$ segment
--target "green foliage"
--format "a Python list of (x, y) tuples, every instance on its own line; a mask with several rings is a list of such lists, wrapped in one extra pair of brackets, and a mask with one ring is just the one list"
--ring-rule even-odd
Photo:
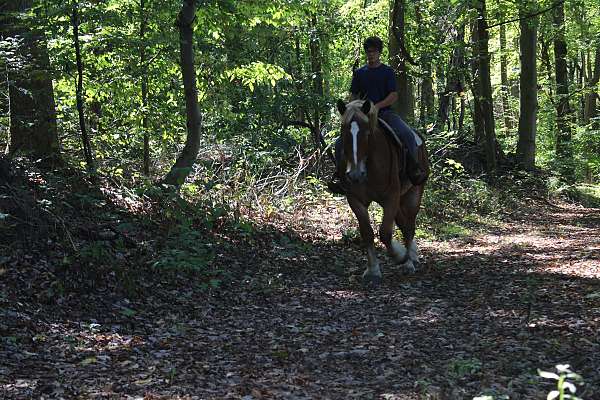
[(448, 367), (448, 370), (451, 375), (458, 379), (478, 373), (482, 368), (482, 364), (480, 360), (474, 358), (472, 359), (456, 359), (451, 362)]
[(567, 363), (563, 365), (556, 365), (557, 374), (555, 373), (538, 370), (538, 374), (543, 378), (548, 379), (555, 380), (557, 385), (557, 389), (550, 392), (547, 397), (548, 400), (553, 400), (555, 399), (562, 400), (566, 399), (583, 400), (576, 396), (575, 395), (577, 389), (575, 383), (582, 383), (583, 381), (581, 376), (571, 371), (570, 367)]
[(491, 186), (482, 179), (474, 177), (466, 172), (462, 164), (451, 159), (434, 165), (423, 201), (423, 207), (426, 214), (445, 221), (452, 220), (459, 220), (468, 214), (475, 213), (482, 215), (493, 215), (499, 213), (502, 208), (498, 197)]
[(93, 241), (85, 244), (79, 251), (79, 261), (84, 264), (92, 267), (98, 265), (105, 264), (111, 264), (114, 257), (112, 246), (108, 243), (103, 241)]
[(175, 271), (190, 272), (198, 272), (206, 275), (213, 273), (210, 266), (214, 258), (214, 254), (210, 247), (203, 245), (203, 240), (202, 235), (198, 231), (183, 227), (172, 233), (167, 239), (152, 265), (152, 267), (160, 271), (167, 271), (171, 272)]
[[(263, 2), (204, 1), (196, 15), (195, 34), (198, 94), (204, 116), (201, 148), (210, 154), (217, 147), (226, 149), (231, 165), (225, 178), (243, 175), (239, 186), (252, 185), (260, 177), (282, 165), (294, 168), (288, 157), (298, 150), (305, 156), (315, 145), (306, 128), (282, 128), (287, 121), (299, 120), (315, 124), (315, 115), (329, 140), (335, 136), (337, 122), (331, 110), (334, 99), (346, 97), (353, 66), (365, 63), (360, 44), (367, 35), (379, 35), (387, 42), (390, 1), (336, 0), (327, 1), (299, 0)], [(101, 173), (137, 182), (141, 179), (142, 143), (144, 132), (149, 132), (153, 175), (159, 176), (168, 170), (186, 135), (186, 127), (179, 58), (178, 33), (174, 23), (181, 4), (162, 0), (146, 0), (142, 11), (138, 0), (109, 0), (102, 2), (81, 2), (81, 30), (86, 110), (94, 150)], [(459, 71), (449, 71), (447, 65), (454, 49), (464, 47), (468, 58), (471, 52), (467, 28), (466, 45), (454, 40), (459, 27), (471, 23), (471, 3), (465, 0), (437, 1), (407, 2), (405, 6), (406, 49), (417, 62), (408, 68), (415, 89), (431, 74), (437, 94), (444, 90), (446, 75)], [(29, 24), (45, 31), (54, 72), (54, 88), (63, 148), (66, 156), (77, 164), (82, 162), (75, 101), (74, 58), (70, 26), (71, 3), (50, 0), (33, 7), (24, 20)], [(600, 8), (595, 0), (590, 3), (568, 2), (566, 32), (572, 75), (572, 108), (581, 109), (581, 97), (595, 89), (578, 80), (575, 66), (582, 54), (592, 61), (598, 42), (597, 32), (600, 25)], [(561, 166), (556, 162), (554, 88), (552, 72), (538, 65), (540, 86), (537, 165), (557, 171)], [(574, 169), (579, 181), (596, 182), (600, 175), (598, 124), (583, 124), (579, 110), (573, 118)], [(514, 45), (507, 51), (512, 129), (502, 129), (503, 118), (496, 118), (498, 139), (509, 158), (514, 153), (517, 141), (519, 57)], [(519, 5), (513, 2), (502, 1), (488, 4), (488, 23), (492, 25), (518, 17)], [(501, 111), (500, 97), (498, 28), (491, 28), (490, 37), (497, 117)], [(467, 76), (461, 97), (467, 106), (463, 139), (472, 139), (472, 100), (469, 89), (470, 68), (466, 63), (462, 72)], [(540, 39), (550, 43), (554, 31), (547, 12), (541, 18)], [(150, 101), (147, 107), (141, 107), (141, 79), (147, 75)], [(516, 24), (505, 24), (508, 42), (516, 45), (519, 33)], [(531, 7), (531, 12), (552, 6), (551, 0), (544, 0)], [(11, 56), (7, 46), (0, 46), (1, 58), (10, 62)], [(221, 171), (219, 166), (198, 171), (207, 174)], [(140, 36), (140, 25), (144, 19), (147, 25), (145, 36)], [(318, 79), (322, 79), (323, 94), (315, 90)], [(140, 123), (145, 116), (149, 122), (147, 131)], [(0, 120), (5, 127), (8, 120), (1, 111)], [(312, 44), (318, 44), (319, 54), (313, 54)], [(422, 124), (432, 122), (419, 115)], [(442, 173), (455, 173), (449, 166)], [(386, 47), (382, 59), (389, 60)], [(143, 49), (146, 61), (140, 60)]]

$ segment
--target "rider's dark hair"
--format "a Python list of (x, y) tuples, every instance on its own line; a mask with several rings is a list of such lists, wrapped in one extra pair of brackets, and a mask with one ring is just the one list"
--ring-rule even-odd
[(383, 44), (382, 40), (378, 37), (377, 36), (373, 36), (365, 39), (363, 46), (365, 52), (370, 48), (374, 48), (378, 50), (381, 53), (383, 49)]

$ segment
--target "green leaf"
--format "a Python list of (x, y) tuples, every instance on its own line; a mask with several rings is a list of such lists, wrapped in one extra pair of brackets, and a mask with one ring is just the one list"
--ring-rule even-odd
[(563, 387), (567, 389), (572, 393), (575, 393), (576, 391), (576, 387), (573, 383), (566, 381), (563, 383)]
[(550, 392), (547, 397), (547, 400), (552, 400), (557, 398), (560, 394), (560, 392), (555, 390), (554, 390)]
[(542, 371), (538, 369), (538, 375), (544, 378), (549, 379), (559, 380), (560, 377), (556, 374), (551, 372)]

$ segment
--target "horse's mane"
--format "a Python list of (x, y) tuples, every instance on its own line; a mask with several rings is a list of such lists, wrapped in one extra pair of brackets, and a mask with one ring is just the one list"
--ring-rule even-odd
[(346, 110), (342, 118), (343, 125), (349, 125), (354, 117), (355, 116), (365, 122), (369, 123), (370, 132), (374, 132), (377, 127), (378, 115), (378, 109), (372, 104), (369, 111), (368, 115), (364, 114), (361, 109), (365, 101), (371, 101), (369, 100), (354, 100), (346, 105)]

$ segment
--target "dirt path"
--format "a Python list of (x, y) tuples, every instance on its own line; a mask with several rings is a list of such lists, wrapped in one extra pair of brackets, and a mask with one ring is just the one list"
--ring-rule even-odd
[(554, 385), (537, 378), (537, 368), (551, 372), (556, 364), (569, 364), (587, 380), (578, 392), (583, 399), (600, 399), (600, 212), (571, 206), (538, 208), (520, 211), (520, 218), (484, 234), (445, 242), (420, 241), (426, 272), (407, 278), (384, 257), (384, 284), (377, 290), (364, 291), (356, 279), (366, 259), (357, 243), (340, 240), (342, 230), (334, 220), (351, 223), (342, 202), (331, 201), (328, 211), (303, 215), (296, 230), (288, 234), (269, 230), (257, 232), (251, 241), (232, 241), (238, 257), (232, 261), (225, 253), (217, 260), (227, 266), (230, 262), (247, 264), (247, 277), (209, 296), (193, 290), (157, 285), (147, 289), (145, 297), (131, 301), (113, 296), (85, 295), (65, 299), (62, 304), (34, 309), (15, 300), (16, 294), (5, 288), (2, 305), (7, 307), (0, 325), (3, 341), (0, 348), (0, 398), (36, 398), (257, 399), (266, 398), (307, 399), (311, 398), (468, 399), (484, 394), (521, 399), (542, 399)]

